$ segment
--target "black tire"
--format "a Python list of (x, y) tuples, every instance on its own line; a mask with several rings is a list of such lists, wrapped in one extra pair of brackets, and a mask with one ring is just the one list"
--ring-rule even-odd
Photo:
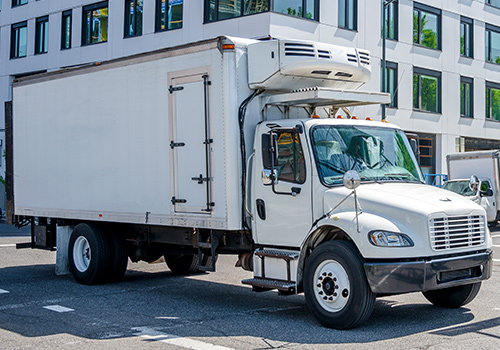
[(111, 259), (109, 243), (103, 231), (97, 226), (93, 224), (80, 223), (74, 228), (70, 238), (68, 252), (70, 269), (77, 282), (85, 285), (101, 283), (107, 279), (109, 272), (109, 268)]
[(164, 257), (166, 264), (173, 274), (179, 275), (183, 275), (190, 274), (197, 272), (199, 268), (199, 260), (197, 254), (183, 254), (179, 255), (175, 254), (165, 254)]
[(471, 302), (477, 295), (479, 291), (481, 286), (481, 281), (476, 283), (441, 289), (424, 292), (422, 293), (426, 299), (436, 306), (446, 308), (458, 308)]
[(375, 295), (370, 289), (364, 272), (362, 259), (352, 243), (345, 241), (331, 241), (323, 244), (316, 248), (308, 258), (306, 262), (304, 277), (304, 290), (307, 304), (312, 313), (323, 326), (336, 329), (347, 329), (354, 328), (368, 319), (372, 313), (375, 302)]
[(117, 282), (121, 280), (126, 272), (128, 263), (128, 251), (127, 246), (125, 240), (121, 237), (115, 232), (110, 231), (106, 233), (108, 239), (108, 243), (111, 249), (110, 251), (111, 255), (111, 262), (109, 268), (108, 280), (112, 282)]

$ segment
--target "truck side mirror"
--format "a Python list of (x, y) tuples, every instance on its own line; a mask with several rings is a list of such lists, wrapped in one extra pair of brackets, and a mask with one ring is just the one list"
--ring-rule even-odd
[(477, 176), (476, 175), (472, 175), (470, 178), (469, 183), (469, 187), (473, 193), (477, 194), (477, 192), (479, 185), (479, 180)]
[(277, 145), (276, 134), (272, 133), (262, 134), (262, 153), (263, 167), (266, 169), (274, 169), (274, 165), (276, 164), (277, 156)]

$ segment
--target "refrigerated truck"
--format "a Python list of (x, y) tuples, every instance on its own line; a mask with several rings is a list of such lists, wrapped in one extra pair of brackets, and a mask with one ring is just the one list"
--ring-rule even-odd
[(340, 119), (337, 110), (355, 105), (389, 103), (389, 94), (358, 90), (370, 78), (372, 61), (367, 50), (306, 41), (280, 39), (261, 41), (229, 37), (217, 38), (121, 59), (24, 78), (14, 82), (11, 113), (7, 113), (9, 148), (8, 192), (11, 217), (18, 225), (29, 223), (33, 229), (31, 246), (57, 250), (56, 271), (68, 268), (79, 283), (90, 284), (119, 280), (125, 273), (128, 261), (153, 261), (163, 256), (172, 273), (185, 274), (202, 270), (214, 271), (218, 254), (238, 254), (237, 265), (253, 272), (254, 278), (242, 281), (256, 291), (277, 290), (284, 295), (304, 292), (309, 308), (322, 325), (339, 329), (352, 328), (369, 319), (377, 296), (421, 291), (435, 306), (458, 307), (471, 301), (492, 272), (491, 241), (483, 208), (465, 198), (425, 184), (413, 150), (404, 132), (395, 125), (354, 116)]

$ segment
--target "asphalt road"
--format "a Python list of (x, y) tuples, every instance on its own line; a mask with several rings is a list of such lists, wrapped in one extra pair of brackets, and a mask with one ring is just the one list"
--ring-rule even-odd
[(478, 297), (465, 307), (452, 310), (436, 308), (427, 302), (421, 294), (415, 293), (378, 299), (372, 317), (361, 327), (346, 332), (322, 328), (309, 313), (303, 296), (278, 296), (276, 292), (255, 293), (248, 287), (241, 284), (242, 279), (250, 277), (250, 273), (234, 267), (235, 256), (220, 256), (216, 273), (206, 273), (185, 277), (173, 276), (164, 264), (131, 263), (123, 281), (119, 283), (94, 286), (79, 285), (69, 276), (56, 276), (54, 272), (55, 252), (28, 249), (16, 250), (13, 244), (30, 240), (27, 231), (20, 232), (4, 224), (0, 224), (0, 349), (158, 349), (302, 349), (492, 349), (500, 349), (500, 230), (493, 230), (495, 259), (493, 278), (484, 283)]

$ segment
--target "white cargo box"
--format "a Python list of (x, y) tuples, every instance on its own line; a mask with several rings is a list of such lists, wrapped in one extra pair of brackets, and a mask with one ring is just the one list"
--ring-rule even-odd
[(251, 93), (247, 79), (247, 68), (238, 71), (236, 61), (246, 50), (246, 41), (232, 42), (238, 47), (223, 53), (220, 49), (221, 42), (231, 40), (223, 38), (88, 67), (48, 74), (15, 82), (13, 90), (13, 133), (15, 214), (20, 215), (124, 222), (225, 229), (239, 229), (241, 225), (241, 188), (238, 112), (239, 104)]

